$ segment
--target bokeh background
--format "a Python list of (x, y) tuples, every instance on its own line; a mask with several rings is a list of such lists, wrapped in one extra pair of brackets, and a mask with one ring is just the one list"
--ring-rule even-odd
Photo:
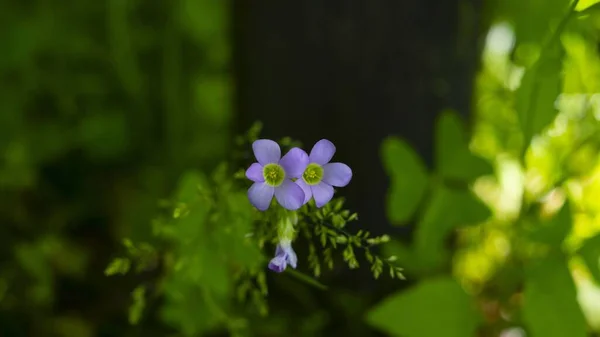
[[(588, 337), (600, 334), (600, 72), (600, 5), (594, 0), (489, 0), (372, 1), (118, 0), (95, 1), (9, 0), (0, 4), (0, 336), (71, 337), (136, 336), (221, 336)], [(348, 223), (348, 232), (367, 231), (392, 238), (379, 252), (404, 268), (405, 281), (383, 275), (376, 280), (363, 258), (358, 269), (346, 268), (340, 255), (334, 268), (317, 270), (306, 258), (315, 246), (298, 245), (299, 263), (297, 273), (264, 273), (273, 247), (245, 251), (237, 243), (252, 223), (252, 210), (244, 196), (249, 183), (233, 175), (253, 160), (247, 141), (262, 125), (260, 137), (299, 141), (307, 150), (322, 137), (337, 144), (336, 159), (353, 167), (353, 182), (337, 194), (346, 198), (346, 208), (359, 213), (359, 221)], [(175, 204), (197, 193), (195, 185), (210, 186), (211, 215), (165, 225)], [(239, 271), (249, 269), (254, 278), (241, 283)]]

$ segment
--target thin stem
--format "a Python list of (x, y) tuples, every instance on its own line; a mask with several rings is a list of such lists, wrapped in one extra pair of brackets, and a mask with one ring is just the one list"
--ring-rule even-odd
[[(337, 233), (342, 235), (348, 238), (356, 238), (356, 236), (348, 232), (343, 229), (336, 227), (331, 224), (326, 222), (323, 222), (319, 224), (323, 226), (324, 226), (337, 232)], [(368, 242), (368, 240), (364, 238), (358, 237), (361, 243), (361, 248), (367, 249), (371, 247), (376, 245), (377, 244)]]
[[(362, 244), (358, 247), (370, 253), (370, 248), (378, 244), (370, 242), (366, 239), (361, 237), (357, 237), (342, 229), (334, 226), (331, 224), (326, 222), (322, 222), (319, 224), (333, 230), (347, 238), (358, 238)], [(399, 271), (403, 269), (395, 265), (389, 260), (378, 257), (379, 259), (389, 267)], [(405, 277), (401, 274), (397, 276), (401, 279), (405, 279)]]
[[(543, 43), (539, 57), (535, 64), (529, 71), (534, 72), (533, 76), (536, 77), (537, 67), (545, 57), (554, 44), (559, 40), (560, 36), (566, 28), (567, 24), (574, 14), (575, 13), (575, 9), (579, 2), (579, 0), (574, 0), (569, 7), (568, 11), (559, 23), (552, 35)], [(527, 109), (526, 110), (524, 125), (527, 135), (531, 128), (532, 117), (531, 119), (532, 112), (535, 108), (536, 101), (540, 88), (540, 82), (534, 79), (532, 86)], [(523, 146), (522, 156), (524, 157), (527, 150), (527, 146)]]

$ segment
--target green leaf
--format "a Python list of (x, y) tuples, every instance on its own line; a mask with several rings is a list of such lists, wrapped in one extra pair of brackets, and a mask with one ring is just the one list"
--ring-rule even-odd
[(410, 219), (415, 212), (424, 196), (428, 183), (427, 169), (419, 157), (406, 142), (398, 138), (390, 137), (383, 142), (382, 147), (382, 157), (384, 167), (391, 179), (391, 186), (387, 196), (387, 214), (390, 221), (394, 224), (400, 224), (405, 222)]
[(537, 219), (534, 223), (534, 228), (528, 229), (530, 230), (527, 234), (530, 240), (539, 242), (555, 246), (560, 245), (571, 230), (572, 226), (572, 215), (568, 201), (558, 213), (548, 220), (541, 220)]
[(515, 30), (517, 41), (524, 43), (538, 43), (544, 39), (549, 33), (555, 30), (558, 20), (565, 15), (565, 11), (571, 0), (536, 0), (524, 1), (514, 0), (518, 5), (515, 14), (516, 19)]
[(394, 294), (387, 298), (377, 305), (368, 313), (367, 318), (368, 323), (392, 336), (415, 337), (428, 337), (433, 336), (456, 337), (474, 336), (475, 330), (481, 319), (472, 300), (455, 280), (449, 277), (426, 280), (411, 289)]
[(438, 171), (443, 178), (453, 180), (470, 181), (480, 176), (493, 173), (493, 167), (486, 160), (471, 153), (469, 149), (467, 135), (461, 120), (459, 116), (452, 112), (448, 111), (443, 111), (440, 116), (436, 126), (436, 162)]
[(519, 43), (540, 43), (550, 32), (554, 31), (557, 21), (563, 16), (570, 0), (531, 0), (527, 1), (511, 0), (508, 2), (513, 6), (510, 10), (515, 22), (515, 32), (516, 38)]
[(131, 263), (129, 259), (121, 258), (115, 258), (108, 266), (105, 270), (105, 272), (104, 272), (106, 276), (110, 276), (118, 274), (122, 274), (123, 275), (127, 273), (130, 269)]
[(555, 106), (555, 101), (560, 93), (561, 89), (562, 77), (561, 73), (562, 65), (562, 56), (564, 53), (560, 46), (557, 44), (553, 53), (547, 53), (543, 55), (538, 62), (528, 69), (526, 71), (521, 81), (521, 84), (516, 93), (516, 109), (522, 131), (526, 144), (529, 144), (532, 138), (539, 133), (553, 121), (558, 112)]
[(491, 214), (490, 209), (472, 193), (468, 190), (454, 190), (440, 185), (434, 192), (423, 217), (418, 224), (415, 232), (414, 245), (415, 251), (418, 257), (419, 269), (425, 270), (439, 268), (448, 256), (445, 249), (445, 241), (449, 233), (456, 227), (475, 224), (485, 221)]
[(581, 13), (582, 14), (587, 14), (591, 12), (592, 11), (599, 11), (600, 9), (600, 0), (579, 0), (579, 1), (575, 9)]
[(528, 336), (537, 337), (588, 337), (586, 322), (578, 303), (576, 289), (565, 257), (560, 254), (554, 254), (541, 260), (536, 261), (526, 268), (525, 283), (523, 302), (523, 318), (529, 331)]
[(583, 245), (578, 252), (583, 259), (589, 271), (594, 278), (597, 284), (600, 284), (600, 234), (586, 240)]

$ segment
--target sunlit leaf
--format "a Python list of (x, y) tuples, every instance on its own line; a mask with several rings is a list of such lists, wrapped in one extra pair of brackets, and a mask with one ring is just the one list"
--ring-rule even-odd
[(578, 252), (581, 256), (586, 264), (588, 269), (594, 278), (598, 285), (600, 283), (600, 234), (586, 240), (583, 245)]
[(368, 323), (392, 336), (413, 337), (429, 337), (433, 336), (456, 337), (474, 336), (475, 330), (480, 321), (480, 317), (472, 300), (454, 279), (446, 277), (435, 279), (425, 280), (412, 288), (392, 295), (382, 301), (369, 312), (367, 318)]
[(382, 145), (382, 158), (384, 166), (390, 177), (391, 181), (391, 186), (387, 196), (387, 211), (389, 220), (393, 223), (400, 224), (410, 219), (419, 205), (425, 193), (428, 183), (428, 178), (426, 169), (421, 159), (407, 143), (400, 139), (396, 138), (387, 138)]
[(583, 12), (588, 12), (592, 10), (600, 10), (600, 0), (579, 0), (579, 1), (575, 9), (578, 11)]
[[(562, 102), (566, 102), (566, 107), (561, 108), (564, 111), (580, 111), (590, 99), (586, 94), (592, 95), (600, 92), (600, 61), (598, 57), (595, 34), (590, 37), (584, 32), (587, 30), (598, 30), (595, 26), (600, 16), (600, 9), (592, 16), (577, 21), (577, 28), (572, 28), (572, 32), (565, 34), (561, 37), (561, 41), (565, 49), (566, 55), (566, 60), (564, 70), (564, 80), (563, 93), (561, 97)], [(574, 33), (577, 31), (582, 31), (579, 33)]]
[(577, 301), (575, 286), (565, 257), (557, 253), (532, 263), (526, 270), (523, 304), (523, 318), (529, 331), (528, 336), (537, 337), (588, 337), (585, 319)]
[(468, 139), (460, 118), (457, 114), (449, 111), (445, 111), (440, 116), (436, 126), (436, 162), (438, 171), (443, 178), (465, 181), (470, 181), (482, 175), (490, 174), (493, 172), (493, 168), (489, 162), (471, 153), (468, 144)]

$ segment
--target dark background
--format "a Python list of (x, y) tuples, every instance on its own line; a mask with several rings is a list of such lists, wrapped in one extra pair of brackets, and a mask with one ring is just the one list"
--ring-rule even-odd
[(399, 135), (408, 140), (428, 164), (432, 164), (434, 122), (437, 114), (447, 108), (456, 109), (466, 120), (471, 110), (471, 97), (475, 73), (479, 67), (479, 57), (489, 23), (490, 2), (485, 9), (482, 1), (430, 1), (426, 2), (360, 1), (304, 1), (300, 3), (267, 1), (256, 3), (236, 1), (233, 14), (234, 70), (237, 86), (237, 131), (245, 130), (256, 120), (265, 121), (264, 135), (272, 137), (292, 136), (309, 145), (325, 137), (337, 145), (339, 156), (346, 159), (358, 176), (345, 192), (352, 206), (361, 214), (360, 218), (387, 231), (383, 200), (388, 183), (380, 163), (379, 148), (384, 138), (390, 135)]

